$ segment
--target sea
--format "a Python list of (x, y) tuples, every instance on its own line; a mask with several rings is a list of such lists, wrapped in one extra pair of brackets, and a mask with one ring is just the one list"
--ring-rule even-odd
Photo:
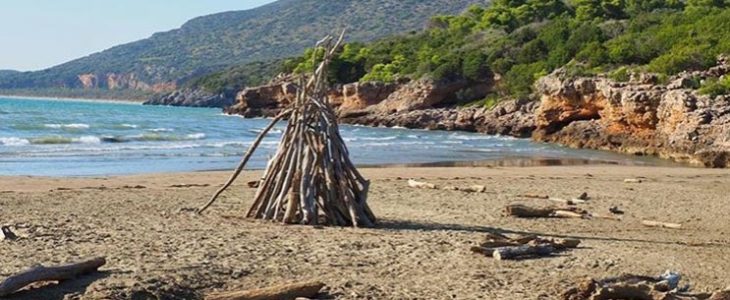
[[(63, 176), (94, 176), (214, 170), (232, 170), (260, 131), (270, 122), (266, 119), (246, 119), (222, 114), (221, 109), (154, 106), (145, 106), (136, 103), (80, 100), (59, 100), (0, 97), (0, 175)], [(535, 164), (592, 163), (653, 165), (664, 163), (657, 159), (590, 150), (578, 150), (504, 136), (493, 136), (474, 133), (418, 130), (398, 128), (378, 128), (343, 125), (339, 128), (354, 162), (361, 166), (394, 166), (498, 165), (507, 162)], [(248, 169), (261, 169), (273, 154), (286, 124), (281, 122), (266, 138), (248, 165)]]

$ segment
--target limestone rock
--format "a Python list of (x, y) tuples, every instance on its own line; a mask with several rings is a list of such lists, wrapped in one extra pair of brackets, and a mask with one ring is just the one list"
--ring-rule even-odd
[(533, 136), (536, 140), (559, 143), (570, 147), (600, 149), (653, 155), (710, 167), (730, 167), (730, 102), (726, 96), (720, 96), (713, 99), (699, 94), (692, 88), (689, 76), (701, 77), (724, 75), (719, 73), (730, 71), (722, 64), (706, 71), (680, 75), (666, 87), (657, 84), (649, 76), (639, 77), (627, 84), (617, 83), (603, 77), (581, 78), (571, 78), (561, 69), (537, 81), (536, 87), (540, 97), (540, 104), (535, 117), (537, 128)]

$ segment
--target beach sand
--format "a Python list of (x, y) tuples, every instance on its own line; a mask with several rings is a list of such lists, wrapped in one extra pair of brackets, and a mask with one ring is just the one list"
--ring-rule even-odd
[[(669, 269), (679, 272), (695, 291), (709, 291), (728, 287), (730, 264), (730, 174), (729, 170), (597, 165), (590, 166), (462, 168), (381, 168), (361, 169), (372, 182), (369, 202), (379, 221), (379, 228), (365, 229), (289, 226), (241, 218), (255, 192), (244, 184), (259, 177), (261, 172), (247, 172), (204, 216), (195, 216), (191, 211), (205, 202), (230, 174), (226, 171), (115, 177), (71, 178), (0, 177), (0, 225), (10, 225), (21, 238), (13, 241), (0, 241), (0, 279), (38, 263), (52, 265), (90, 256), (106, 256), (108, 261), (99, 274), (19, 293), (13, 299), (157, 299), (191, 299), (213, 291), (261, 287), (316, 278), (326, 283), (329, 296), (340, 299), (554, 299), (575, 282), (588, 276), (599, 278), (627, 273), (658, 275)], [(580, 238), (581, 248), (547, 258), (516, 261), (498, 261), (470, 252), (469, 248), (479, 243), (487, 232), (527, 233), (548, 236)], [(586, 191), (592, 199), (580, 207), (606, 215), (610, 206), (617, 206), (626, 212), (622, 221), (599, 219), (516, 219), (500, 215), (505, 204), (552, 205), (546, 200), (519, 198), (524, 193), (545, 194), (562, 198), (576, 197)], [(407, 178), (415, 178), (441, 185), (464, 186), (479, 184), (488, 187), (485, 193), (407, 188)], [(642, 219), (682, 223), (682, 229), (660, 229), (641, 226)], [(625, 178), (641, 178), (643, 183), (624, 183)]]

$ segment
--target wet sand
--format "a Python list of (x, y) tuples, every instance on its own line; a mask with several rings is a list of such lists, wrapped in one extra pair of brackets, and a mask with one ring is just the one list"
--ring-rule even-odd
[[(259, 171), (246, 173), (203, 217), (190, 212), (205, 202), (227, 177), (229, 172), (205, 172), (114, 177), (70, 178), (0, 177), (0, 225), (10, 225), (21, 239), (0, 242), (0, 279), (38, 263), (55, 264), (90, 256), (105, 255), (109, 261), (100, 273), (57, 285), (53, 284), (20, 293), (10, 299), (151, 299), (196, 299), (212, 291), (261, 287), (299, 280), (318, 279), (326, 283), (328, 296), (339, 299), (556, 299), (565, 288), (586, 276), (605, 277), (628, 273), (658, 275), (668, 269), (680, 272), (695, 291), (708, 291), (728, 287), (730, 264), (730, 174), (729, 170), (628, 166), (589, 165), (537, 167), (367, 168), (361, 171), (372, 181), (369, 203), (380, 220), (377, 228), (365, 229), (289, 226), (241, 218), (255, 191), (244, 184), (260, 175)], [(515, 261), (498, 261), (471, 253), (468, 248), (479, 243), (487, 232), (525, 233), (582, 239), (581, 248), (549, 258)], [(520, 194), (531, 193), (571, 199), (586, 191), (592, 198), (581, 208), (606, 215), (610, 206), (617, 206), (626, 212), (622, 221), (569, 219), (518, 219), (501, 216), (503, 206), (514, 203), (549, 206), (546, 200), (520, 198)], [(407, 178), (415, 178), (445, 186), (486, 185), (486, 193), (407, 188)], [(650, 228), (641, 225), (642, 219), (682, 223), (682, 230)], [(624, 183), (625, 178), (641, 178), (643, 183)]]

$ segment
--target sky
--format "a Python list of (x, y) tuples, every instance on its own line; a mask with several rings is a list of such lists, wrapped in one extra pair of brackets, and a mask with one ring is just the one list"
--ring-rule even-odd
[(121, 44), (149, 37), (154, 33), (178, 28), (186, 21), (195, 17), (226, 11), (251, 9), (275, 0), (0, 0), (0, 70), (7, 69), (23, 71), (38, 70), (53, 66)]

